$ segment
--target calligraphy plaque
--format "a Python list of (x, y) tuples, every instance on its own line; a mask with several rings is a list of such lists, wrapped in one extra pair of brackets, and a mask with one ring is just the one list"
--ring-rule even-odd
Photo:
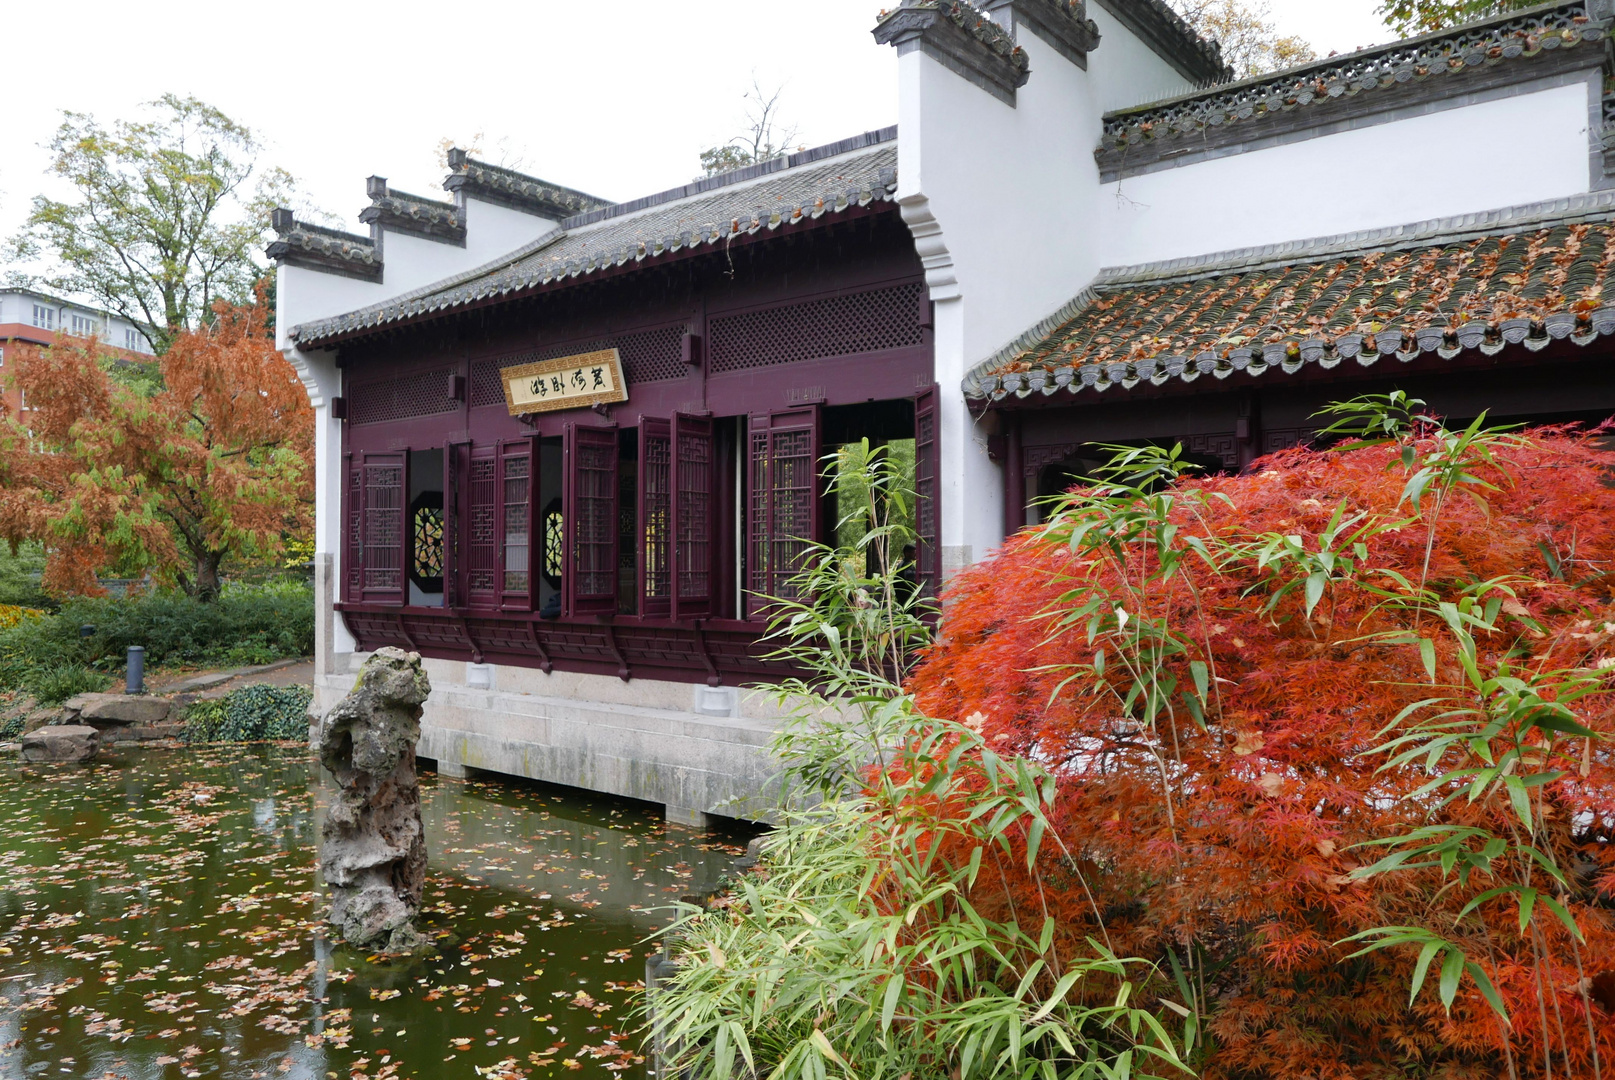
[(604, 350), (550, 359), (502, 369), (501, 374), (510, 413), (514, 416), (628, 401), (618, 349)]

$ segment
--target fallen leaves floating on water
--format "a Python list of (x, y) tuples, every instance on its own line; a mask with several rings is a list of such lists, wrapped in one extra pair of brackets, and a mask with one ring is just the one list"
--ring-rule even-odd
[[(424, 927), (445, 951), (414, 963), (373, 962), (332, 948), (320, 919), (325, 901), (315, 871), (319, 824), (328, 794), (314, 782), (315, 767), (301, 747), (209, 749), (204, 757), (150, 751), (86, 769), (37, 768), (0, 760), (0, 958), (0, 1016), (14, 1015), (22, 1037), (0, 1045), (0, 1076), (43, 1073), (115, 1077), (217, 1076), (232, 1080), (392, 1080), (447, 1076), (515, 1080), (588, 1071), (605, 1078), (644, 1067), (627, 1016), (643, 983), (632, 977), (647, 935), (671, 915), (668, 896), (716, 879), (741, 849), (704, 841), (605, 799), (590, 803), (538, 786), (423, 781), (430, 864)], [(552, 1000), (567, 1007), (539, 1016), (531, 1002)]]

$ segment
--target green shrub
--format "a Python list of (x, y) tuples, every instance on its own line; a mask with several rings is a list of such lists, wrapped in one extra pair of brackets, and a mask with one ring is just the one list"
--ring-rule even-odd
[(26, 674), (22, 682), (23, 687), (43, 705), (58, 705), (79, 694), (106, 691), (109, 681), (108, 675), (79, 666), (69, 664), (50, 667), (34, 668)]
[(308, 709), (313, 692), (307, 687), (276, 687), (255, 684), (233, 692), (221, 699), (196, 701), (186, 711), (185, 739), (189, 742), (245, 742), (271, 740), (306, 740), (308, 732)]
[[(0, 631), (0, 688), (25, 686), (33, 671), (67, 665), (110, 671), (122, 670), (129, 646), (143, 645), (148, 667), (215, 664), (223, 666), (253, 665), (312, 654), (314, 629), (312, 589), (301, 582), (280, 581), (258, 585), (229, 585), (211, 605), (168, 591), (126, 598), (75, 598), (64, 602), (56, 613)], [(94, 628), (88, 637), (80, 636), (83, 625)]]
[(44, 563), (43, 549), (39, 544), (31, 542), (20, 545), (15, 555), (7, 545), (0, 544), (0, 606), (12, 605), (28, 608), (53, 610), (57, 605), (39, 586), (39, 576), (42, 572)]

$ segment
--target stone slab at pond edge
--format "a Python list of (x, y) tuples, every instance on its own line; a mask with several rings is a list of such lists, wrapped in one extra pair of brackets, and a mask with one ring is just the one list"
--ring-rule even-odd
[(100, 748), (100, 733), (96, 728), (82, 725), (55, 725), (41, 728), (24, 736), (21, 743), (21, 757), (26, 763), (82, 763), (94, 760)]
[[(64, 703), (64, 712), (73, 714), (77, 720), (84, 722), (96, 722), (97, 726), (115, 724), (150, 726), (168, 720), (172, 703), (166, 699), (144, 695), (102, 694), (80, 694)], [(66, 723), (72, 721), (64, 716)]]

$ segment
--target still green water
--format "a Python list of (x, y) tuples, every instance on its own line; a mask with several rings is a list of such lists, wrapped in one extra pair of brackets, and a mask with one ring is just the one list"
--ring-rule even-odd
[(321, 809), (332, 794), (306, 749), (258, 745), (181, 751), (131, 751), (88, 767), (0, 765), (0, 1079), (225, 1077), (276, 1080), (645, 1076), (631, 1017), (651, 947), (643, 939), (668, 920), (678, 895), (718, 880), (742, 849), (731, 842), (665, 824), (639, 806), (537, 786), (421, 777), (430, 864), (425, 928), (442, 942), (440, 956), (387, 965), (333, 946), (321, 921), (325, 900), (315, 872)]

